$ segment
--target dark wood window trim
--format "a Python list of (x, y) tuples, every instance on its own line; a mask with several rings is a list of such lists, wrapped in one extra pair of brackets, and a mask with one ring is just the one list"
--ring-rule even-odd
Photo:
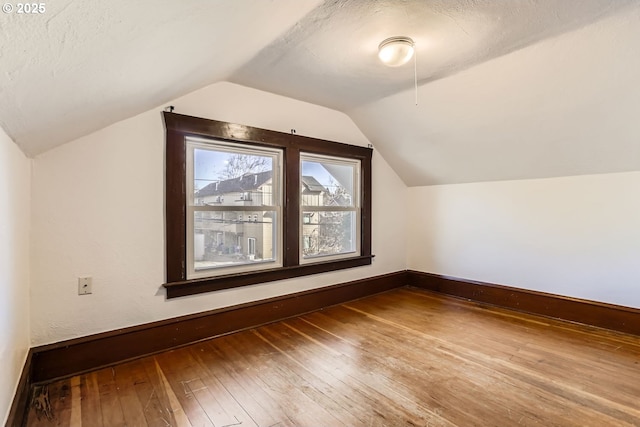
[[(165, 197), (166, 245), (166, 284), (167, 298), (171, 298), (326, 272), (371, 264), (372, 255), (371, 250), (371, 201), (372, 185), (371, 168), (372, 150), (368, 148), (241, 125), (172, 113), (163, 112), (166, 131)], [(283, 216), (283, 267), (251, 272), (187, 280), (186, 225), (186, 138), (195, 136), (282, 150), (284, 167), (283, 176), (284, 197)], [(359, 256), (331, 261), (299, 265), (300, 236), (298, 223), (300, 215), (300, 152), (356, 159), (361, 161), (361, 221), (360, 240), (361, 250)]]

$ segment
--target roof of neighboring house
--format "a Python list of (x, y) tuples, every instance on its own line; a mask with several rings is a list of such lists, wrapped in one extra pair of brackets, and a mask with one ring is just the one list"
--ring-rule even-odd
[(329, 191), (313, 177), (311, 176), (302, 176), (302, 182), (305, 188), (309, 192), (323, 192), (328, 193)]
[(218, 195), (255, 190), (267, 182), (271, 179), (272, 171), (265, 171), (263, 172), (246, 174), (240, 177), (220, 181), (211, 183), (201, 189), (197, 193), (197, 197), (204, 197), (214, 195)]
[[(271, 179), (272, 171), (265, 171), (256, 173), (246, 174), (241, 177), (229, 179), (211, 183), (201, 189), (197, 193), (197, 197), (204, 197), (214, 195), (219, 195), (238, 192), (242, 192), (255, 190), (267, 182)], [(302, 181), (304, 188), (307, 192), (323, 192), (328, 193), (328, 190), (312, 176), (302, 176)]]

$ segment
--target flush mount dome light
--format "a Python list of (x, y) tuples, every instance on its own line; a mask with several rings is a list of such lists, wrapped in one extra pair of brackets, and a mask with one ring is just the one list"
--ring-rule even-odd
[(402, 36), (397, 36), (395, 37), (391, 37), (386, 39), (380, 43), (378, 56), (383, 63), (388, 66), (395, 67), (400, 66), (408, 62), (412, 57), (414, 53), (414, 43), (411, 38)]

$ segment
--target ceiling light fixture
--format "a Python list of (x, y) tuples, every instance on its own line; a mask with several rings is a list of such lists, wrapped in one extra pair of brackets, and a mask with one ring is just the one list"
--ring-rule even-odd
[(400, 66), (408, 62), (412, 57), (414, 53), (414, 43), (411, 38), (403, 36), (394, 36), (386, 39), (380, 43), (378, 48), (379, 50), (378, 55), (380, 60), (386, 65), (392, 67)]
[(411, 38), (404, 36), (395, 36), (386, 39), (381, 42), (378, 47), (378, 58), (386, 65), (392, 67), (397, 67), (406, 64), (413, 56), (414, 60), (414, 77), (415, 99), (415, 105), (418, 106), (418, 90), (417, 67), (417, 54), (415, 51), (415, 43)]

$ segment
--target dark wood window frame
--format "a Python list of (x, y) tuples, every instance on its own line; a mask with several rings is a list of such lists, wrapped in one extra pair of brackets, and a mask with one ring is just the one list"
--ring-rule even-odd
[[(371, 167), (372, 149), (358, 146), (230, 123), (172, 113), (163, 112), (166, 131), (165, 175), (166, 269), (166, 287), (167, 298), (171, 298), (321, 273), (371, 264), (373, 256), (371, 248), (372, 176)], [(237, 143), (247, 146), (275, 148), (283, 151), (283, 188), (284, 194), (282, 239), (283, 238), (283, 267), (244, 273), (239, 273), (187, 280), (186, 164), (186, 141), (187, 137), (200, 137)], [(299, 265), (300, 241), (300, 152), (355, 159), (360, 160), (361, 191), (360, 255), (343, 259)]]

